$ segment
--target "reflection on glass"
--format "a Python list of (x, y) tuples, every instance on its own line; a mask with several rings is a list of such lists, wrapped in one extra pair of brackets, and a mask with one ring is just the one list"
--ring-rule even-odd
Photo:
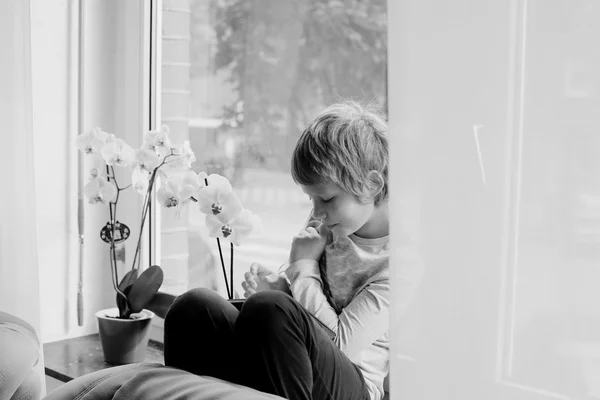
[[(326, 106), (338, 100), (351, 97), (362, 102), (377, 102), (386, 109), (387, 21), (386, 0), (344, 2), (336, 0), (265, 0), (260, 2), (239, 0), (164, 0), (162, 19), (162, 121), (169, 125), (174, 135), (189, 139), (197, 158), (193, 169), (227, 176), (245, 207), (261, 216), (265, 233), (242, 244), (235, 252), (235, 289), (241, 292), (239, 285), (251, 262), (256, 261), (276, 271), (286, 261), (292, 237), (298, 232), (308, 215), (311, 206), (307, 196), (295, 185), (289, 173), (289, 162), (292, 149), (307, 122)], [(205, 286), (224, 292), (217, 249), (213, 239), (207, 237), (203, 218), (193, 205), (178, 217), (170, 210), (162, 211), (162, 236), (161, 260), (165, 274), (166, 290), (179, 293), (191, 287)], [(181, 231), (187, 229), (188, 247), (184, 249)]]
[(600, 2), (585, 0), (530, 1), (528, 6), (523, 139), (519, 211), (515, 322), (512, 376), (519, 383), (567, 395), (574, 399), (600, 398), (600, 117), (600, 23)]

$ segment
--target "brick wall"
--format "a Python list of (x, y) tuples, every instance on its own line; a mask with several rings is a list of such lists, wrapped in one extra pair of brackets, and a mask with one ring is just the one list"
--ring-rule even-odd
[[(188, 126), (190, 105), (190, 13), (189, 0), (163, 0), (162, 19), (162, 58), (159, 62), (161, 70), (161, 123), (169, 125), (172, 142), (181, 143), (185, 140), (189, 140), (189, 130)], [(188, 282), (188, 269), (189, 251), (188, 238), (189, 234), (188, 209), (182, 209), (178, 216), (172, 209), (161, 209), (161, 265), (165, 272), (164, 291), (175, 293), (180, 293), (186, 290)]]

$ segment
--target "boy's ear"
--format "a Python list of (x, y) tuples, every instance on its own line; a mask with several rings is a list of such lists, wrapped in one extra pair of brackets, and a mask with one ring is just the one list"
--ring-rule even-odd
[(385, 183), (384, 179), (382, 175), (379, 171), (372, 170), (368, 173), (367, 178), (371, 185), (369, 185), (372, 189), (369, 194), (373, 198), (379, 194), (383, 190)]

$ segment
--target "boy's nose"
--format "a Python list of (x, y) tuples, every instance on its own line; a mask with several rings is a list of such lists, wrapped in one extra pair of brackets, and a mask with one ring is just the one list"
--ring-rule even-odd
[(326, 215), (323, 208), (314, 206), (312, 215), (313, 219), (323, 219), (327, 216)]

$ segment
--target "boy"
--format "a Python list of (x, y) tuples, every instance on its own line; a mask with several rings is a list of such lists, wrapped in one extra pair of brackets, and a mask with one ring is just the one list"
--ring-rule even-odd
[[(389, 343), (388, 200), (388, 142), (387, 125), (378, 114), (353, 102), (330, 106), (306, 128), (298, 141), (292, 157), (292, 177), (313, 202), (313, 210), (306, 228), (293, 238), (288, 267), (280, 276), (255, 263), (242, 284), (247, 300), (239, 313), (228, 303), (214, 294), (202, 290), (180, 296), (167, 315), (165, 322), (165, 364), (227, 379), (290, 399), (361, 399), (380, 400), (383, 396), (383, 380), (388, 372)], [(210, 341), (228, 340), (236, 344), (235, 353), (242, 367), (228, 376), (216, 357), (212, 357), (200, 368), (188, 358), (176, 356), (175, 343), (182, 346), (199, 335)], [(205, 329), (186, 342), (171, 326), (183, 325), (185, 318), (192, 317), (205, 324), (209, 321), (215, 327), (207, 333)], [(177, 318), (181, 324), (170, 324)], [(200, 308), (205, 316), (198, 316)]]
[[(374, 112), (355, 103), (349, 102), (330, 106), (308, 126), (298, 141), (292, 157), (292, 176), (313, 202), (313, 212), (308, 227), (293, 239), (289, 263), (284, 276), (277, 278), (255, 264), (243, 284), (247, 298), (257, 289), (274, 288), (286, 290), (285, 278), (289, 279), (291, 295), (323, 324), (335, 334), (334, 342), (350, 361), (357, 365), (364, 376), (370, 399), (379, 399), (383, 396), (382, 383), (387, 373), (389, 342), (388, 333), (389, 317), (388, 240), (389, 225), (388, 210), (388, 144), (387, 127), (383, 119)], [(319, 261), (325, 250), (325, 257), (319, 269)], [(346, 380), (335, 384), (349, 385)]]

